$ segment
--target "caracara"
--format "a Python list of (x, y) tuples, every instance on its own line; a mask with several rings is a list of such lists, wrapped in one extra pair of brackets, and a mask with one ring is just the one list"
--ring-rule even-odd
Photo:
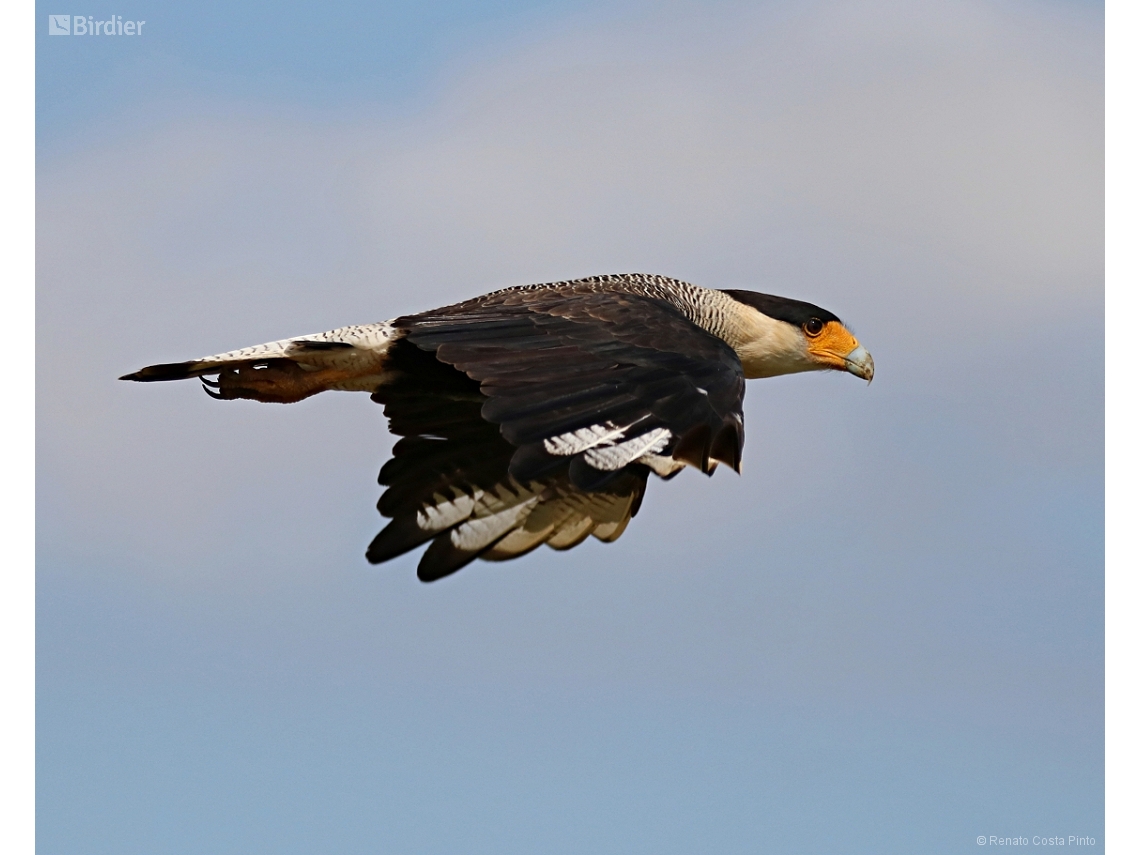
[(364, 391), (383, 406), (392, 432), (401, 437), (378, 477), (385, 489), (377, 508), (390, 521), (366, 550), (369, 562), (381, 563), (431, 541), (417, 565), (419, 579), (430, 582), (455, 572), (476, 558), (496, 561), (517, 558), (544, 543), (564, 551), (591, 535), (607, 543), (618, 538), (640, 506), (650, 472), (667, 480), (687, 465), (710, 475), (720, 461), (739, 472), (744, 436), (742, 407), (746, 380), (830, 368), (872, 380), (873, 359), (834, 314), (809, 303), (743, 290), (712, 290), (661, 276), (626, 274), (509, 288), (436, 310), (269, 343), (187, 362), (150, 366), (120, 379), (148, 382), (200, 377), (211, 397), (290, 403), (326, 390)]

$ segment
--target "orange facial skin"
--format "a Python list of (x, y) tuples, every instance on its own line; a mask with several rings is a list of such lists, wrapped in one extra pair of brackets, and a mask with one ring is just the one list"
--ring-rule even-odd
[(828, 321), (820, 333), (814, 336), (809, 336), (808, 348), (809, 352), (815, 360), (831, 368), (842, 370), (848, 370), (847, 356), (859, 347), (859, 343), (853, 335), (841, 324), (835, 321)]

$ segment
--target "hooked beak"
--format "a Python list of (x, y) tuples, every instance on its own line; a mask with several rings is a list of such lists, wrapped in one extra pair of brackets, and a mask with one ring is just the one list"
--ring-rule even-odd
[(807, 340), (809, 356), (819, 368), (845, 370), (870, 382), (874, 373), (874, 364), (870, 355), (847, 329), (839, 321), (829, 321), (821, 332)]
[(874, 362), (869, 352), (862, 345), (858, 345), (844, 357), (844, 366), (847, 371), (871, 383), (874, 373)]

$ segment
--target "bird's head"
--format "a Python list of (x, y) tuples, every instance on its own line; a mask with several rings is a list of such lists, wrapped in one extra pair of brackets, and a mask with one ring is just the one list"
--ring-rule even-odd
[(870, 382), (874, 373), (874, 363), (870, 354), (833, 313), (807, 302), (742, 290), (725, 290), (736, 303), (738, 329), (732, 343), (740, 358), (746, 377), (750, 379), (817, 370), (840, 370), (847, 371)]

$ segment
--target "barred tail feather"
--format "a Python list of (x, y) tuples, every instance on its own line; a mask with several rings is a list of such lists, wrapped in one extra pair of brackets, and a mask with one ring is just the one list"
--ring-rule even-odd
[[(287, 403), (298, 401), (324, 390), (373, 391), (386, 380), (385, 366), (388, 349), (401, 332), (389, 322), (376, 324), (344, 327), (321, 333), (277, 341), (185, 362), (151, 365), (119, 379), (140, 382), (157, 382), (201, 377), (206, 391), (212, 397), (229, 400), (243, 398), (266, 402)], [(214, 375), (218, 378), (212, 381), (205, 378)]]

